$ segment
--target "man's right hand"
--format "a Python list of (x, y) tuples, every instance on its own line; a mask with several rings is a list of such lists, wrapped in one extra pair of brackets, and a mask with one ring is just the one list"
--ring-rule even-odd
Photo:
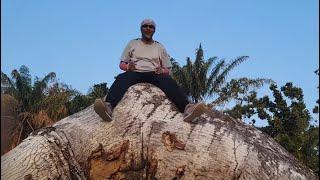
[(128, 71), (132, 71), (136, 70), (135, 63), (132, 61), (131, 60), (128, 64), (128, 68), (127, 69)]

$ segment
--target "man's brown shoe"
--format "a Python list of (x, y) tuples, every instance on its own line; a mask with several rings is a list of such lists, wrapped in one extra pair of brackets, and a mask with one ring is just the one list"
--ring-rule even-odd
[(96, 99), (94, 103), (94, 108), (95, 112), (105, 121), (109, 121), (108, 122), (112, 121), (112, 109), (110, 103), (108, 103), (106, 102), (101, 99)]
[(192, 120), (204, 113), (206, 108), (204, 103), (198, 103), (194, 104), (188, 104), (185, 108), (184, 115), (184, 119), (182, 119), (186, 122), (192, 122)]

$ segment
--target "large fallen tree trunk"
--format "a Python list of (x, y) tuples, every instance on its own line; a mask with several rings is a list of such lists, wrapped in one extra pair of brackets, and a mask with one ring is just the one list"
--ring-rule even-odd
[(80, 112), (64, 119), (49, 127), (34, 132), (17, 147), (1, 157), (1, 179), (134, 179), (316, 179), (315, 175), (310, 170), (300, 163), (291, 155), (271, 138), (253, 127), (237, 121), (218, 112), (213, 112), (202, 116), (193, 123), (186, 123), (182, 121), (182, 116), (167, 98), (161, 90), (149, 84), (139, 84), (131, 87), (115, 109), (112, 122), (102, 122), (91, 106)]

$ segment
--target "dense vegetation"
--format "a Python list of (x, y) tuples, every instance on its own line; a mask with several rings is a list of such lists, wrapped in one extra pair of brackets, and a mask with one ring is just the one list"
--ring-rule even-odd
[(43, 78), (35, 77), (33, 82), (28, 67), (23, 65), (17, 70), (13, 70), (11, 73), (11, 78), (1, 71), (1, 93), (9, 95), (15, 98), (18, 102), (17, 117), (19, 121), (19, 125), (10, 136), (18, 136), (14, 145), (19, 144), (23, 139), (27, 137), (29, 133), (39, 128), (47, 126), (67, 116), (84, 109), (93, 103), (96, 98), (105, 96), (108, 91), (107, 84), (105, 83), (97, 84), (92, 87), (87, 95), (83, 95), (76, 90), (65, 84), (58, 82), (56, 78), (56, 74), (52, 72), (48, 74)]

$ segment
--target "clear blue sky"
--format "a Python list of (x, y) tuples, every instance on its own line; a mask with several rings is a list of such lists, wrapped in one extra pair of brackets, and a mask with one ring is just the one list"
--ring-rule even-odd
[(89, 87), (96, 83), (107, 82), (109, 87), (117, 74), (121, 72), (118, 66), (119, 58), (127, 42), (140, 36), (139, 24), (145, 18), (153, 18), (158, 26), (154, 38), (164, 44), (169, 54), (181, 64), (185, 63), (186, 56), (194, 59), (196, 48), (202, 43), (206, 58), (216, 56), (230, 60), (242, 55), (247, 55), (251, 58), (242, 64), (231, 73), (229, 77), (233, 78), (245, 76), (253, 78), (261, 77), (274, 79), (280, 87), (290, 81), (304, 90), (306, 102), (309, 108), (313, 107), (318, 96), (318, 77), (312, 72), (319, 67), (319, 17), (319, 0), (240, 0), (201, 0), (193, 1), (189, 0), (179, 1), (168, 0), (156, 1), (149, 0), (131, 1), (118, 0), (114, 1), (96, 0), (1, 0), (1, 71), (8, 73), (22, 65), (27, 65), (30, 69), (32, 75), (41, 77), (50, 72), (55, 72), (60, 81), (70, 85), (83, 93), (87, 93)]

